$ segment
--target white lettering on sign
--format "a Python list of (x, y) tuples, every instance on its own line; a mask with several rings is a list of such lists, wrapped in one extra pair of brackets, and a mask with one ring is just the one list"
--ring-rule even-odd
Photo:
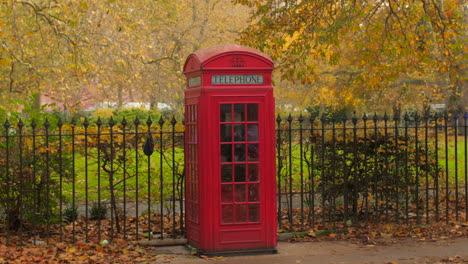
[(196, 77), (192, 77), (188, 79), (188, 86), (190, 87), (197, 86), (201, 85), (201, 77), (199, 76), (194, 76)]
[(212, 83), (213, 85), (226, 84), (263, 84), (264, 80), (263, 79), (263, 75), (212, 75)]

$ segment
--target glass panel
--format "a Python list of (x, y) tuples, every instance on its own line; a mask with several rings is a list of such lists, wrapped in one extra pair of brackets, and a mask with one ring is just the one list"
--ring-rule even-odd
[(247, 107), (247, 121), (258, 121), (258, 104), (248, 104)]
[(234, 122), (245, 121), (245, 105), (243, 104), (235, 104), (234, 107)]
[(196, 109), (195, 105), (193, 105), (192, 110), (191, 117), (192, 115), (192, 120), (190, 121), (195, 122), (196, 122)]
[(259, 155), (259, 148), (258, 144), (248, 144), (248, 160), (251, 161), (258, 161)]
[(222, 223), (230, 223), (234, 222), (233, 215), (233, 206), (231, 205), (223, 205), (222, 208)]
[(248, 139), (246, 140), (251, 141), (258, 141), (258, 124), (248, 124), (248, 130), (247, 135)]
[(258, 204), (250, 204), (248, 205), (249, 211), (249, 222), (259, 222), (260, 220), (260, 205)]
[(222, 165), (221, 168), (221, 182), (232, 182), (232, 165)]
[(199, 216), (199, 205), (197, 204), (193, 204), (193, 217), (195, 222), (198, 222)]
[(258, 164), (249, 164), (248, 167), (248, 181), (250, 182), (254, 182), (258, 181), (259, 177), (259, 168)]
[(236, 219), (235, 219), (236, 221), (234, 222), (246, 222), (247, 218), (246, 220), (247, 209), (247, 205), (243, 204), (241, 205), (235, 205)]
[(224, 203), (228, 203), (233, 201), (232, 187), (233, 186), (229, 184), (227, 185), (221, 185), (221, 201)]
[(195, 201), (198, 201), (198, 187), (196, 183), (193, 184), (193, 189), (194, 193), (193, 197)]
[(235, 144), (235, 161), (245, 161), (246, 159), (245, 151), (246, 145), (244, 144)]
[(232, 125), (230, 124), (222, 124), (220, 127), (220, 141), (223, 142), (231, 142), (232, 140), (232, 129), (231, 131)]
[(221, 104), (220, 107), (220, 122), (230, 122), (231, 120), (231, 104)]
[[(231, 162), (232, 160), (232, 145), (230, 144), (224, 144), (222, 145), (221, 146), (221, 162)], [(245, 149), (244, 152), (245, 154)]]
[(234, 141), (245, 141), (245, 125), (243, 124), (236, 124), (234, 128)]
[(244, 184), (237, 184), (239, 185), (235, 185), (235, 201), (238, 202), (245, 202), (246, 200), (246, 185)]
[(235, 165), (235, 182), (245, 182), (246, 176), (245, 165), (243, 164), (237, 164), (239, 165)]
[(259, 201), (259, 184), (249, 184), (248, 190), (249, 188), (248, 195), (248, 201), (250, 202), (254, 202)]

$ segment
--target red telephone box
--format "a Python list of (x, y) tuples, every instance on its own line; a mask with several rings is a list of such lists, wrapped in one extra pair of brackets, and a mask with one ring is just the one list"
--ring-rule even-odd
[(186, 144), (185, 148), (186, 180), (186, 226), (188, 243), (202, 253), (257, 252), (276, 253), (277, 235), (276, 208), (274, 102), (271, 75), (273, 68), (273, 62), (268, 56), (253, 49), (237, 45), (222, 45), (199, 50), (189, 56), (184, 64), (184, 72), (187, 78), (187, 87), (185, 93), (185, 110)]

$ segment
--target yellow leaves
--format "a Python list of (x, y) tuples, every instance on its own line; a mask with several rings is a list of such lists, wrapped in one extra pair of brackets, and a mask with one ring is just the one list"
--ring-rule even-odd
[(3, 66), (9, 66), (11, 62), (11, 60), (7, 58), (0, 58), (0, 65)]
[(77, 252), (77, 248), (75, 247), (68, 247), (64, 250), (69, 253), (73, 253)]

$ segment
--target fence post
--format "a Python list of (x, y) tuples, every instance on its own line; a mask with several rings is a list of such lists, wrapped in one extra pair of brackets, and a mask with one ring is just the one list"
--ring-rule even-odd
[(282, 224), (282, 209), (281, 178), (282, 161), (281, 156), (281, 124), (282, 120), (279, 114), (278, 115), (276, 119), (277, 127), (276, 149), (277, 161), (277, 178), (278, 198), (278, 219), (279, 229), (281, 229), (283, 225)]

